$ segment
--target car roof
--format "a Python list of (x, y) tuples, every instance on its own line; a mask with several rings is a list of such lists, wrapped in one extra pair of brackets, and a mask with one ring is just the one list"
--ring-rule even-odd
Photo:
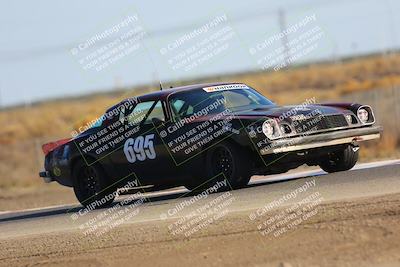
[(137, 97), (133, 97), (125, 99), (109, 108), (106, 111), (106, 113), (118, 108), (123, 105), (128, 106), (129, 106), (133, 103), (149, 101), (161, 100), (166, 101), (167, 97), (172, 94), (177, 92), (186, 91), (197, 90), (205, 87), (222, 85), (237, 84), (239, 83), (237, 82), (217, 82), (213, 83), (205, 83), (189, 85), (176, 87), (165, 89), (158, 91), (153, 92), (143, 95)]
[[(225, 85), (232, 84), (236, 84), (236, 82), (220, 82), (216, 83), (206, 83), (189, 85), (176, 87), (165, 89), (158, 91), (153, 92), (143, 95), (137, 97), (137, 98), (140, 102), (154, 100), (166, 100), (167, 97), (171, 94), (182, 91), (189, 91), (211, 86)], [(134, 101), (134, 98), (129, 98), (122, 101), (123, 102), (130, 101)]]

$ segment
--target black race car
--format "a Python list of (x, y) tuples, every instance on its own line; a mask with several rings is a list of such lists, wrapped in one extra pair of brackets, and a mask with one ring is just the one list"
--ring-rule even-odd
[(129, 98), (108, 109), (91, 127), (72, 138), (53, 142), (43, 145), (45, 156), (45, 170), (39, 174), (47, 182), (56, 181), (65, 186), (73, 187), (77, 199), (85, 206), (89, 205), (93, 208), (105, 206), (113, 201), (117, 189), (128, 185), (140, 188), (151, 186), (155, 190), (164, 189), (183, 185), (190, 190), (207, 187), (218, 181), (225, 181), (226, 189), (235, 189), (246, 185), (252, 175), (259, 174), (264, 175), (282, 173), (304, 164), (311, 165), (318, 165), (327, 172), (345, 171), (351, 169), (358, 160), (359, 141), (379, 138), (382, 128), (374, 125), (375, 119), (370, 106), (351, 103), (315, 104), (312, 98), (297, 106), (278, 106), (249, 86), (239, 83), (214, 83), (192, 85), (158, 91), (135, 98)]

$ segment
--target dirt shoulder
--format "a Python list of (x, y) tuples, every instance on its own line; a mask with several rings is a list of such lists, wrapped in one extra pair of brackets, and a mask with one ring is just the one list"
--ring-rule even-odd
[(0, 240), (2, 249), (0, 257), (0, 266), (25, 266), (33, 264), (41, 266), (130, 266), (138, 264), (142, 266), (276, 266), (400, 266), (400, 223), (400, 193), (385, 196), (364, 198), (348, 201), (325, 203), (319, 205), (317, 214), (286, 233), (278, 237), (264, 237), (257, 229), (257, 221), (252, 222), (248, 219), (249, 211), (231, 213), (188, 238), (172, 235), (168, 230), (169, 220), (129, 224), (117, 228), (99, 238), (86, 238), (79, 232), (58, 233)]
[(54, 183), (50, 185), (44, 185), (41, 187), (13, 188), (0, 190), (0, 211), (8, 211), (28, 209), (69, 204), (74, 203), (78, 203), (73, 192), (73, 189), (61, 186)]

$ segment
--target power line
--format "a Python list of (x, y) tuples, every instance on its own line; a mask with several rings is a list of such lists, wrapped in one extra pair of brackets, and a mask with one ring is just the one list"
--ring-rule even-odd
[[(64, 52), (69, 52), (70, 49), (79, 45), (79, 43), (71, 43), (67, 44), (58, 45), (29, 49), (30, 50), (14, 51), (0, 51), (0, 57), (1, 61), (21, 61), (29, 59), (33, 59), (61, 53)], [(242, 13), (233, 17), (228, 21), (235, 23), (274, 16), (278, 15), (279, 21), (282, 19), (280, 23), (281, 27), (285, 24), (284, 20), (285, 20), (284, 16), (287, 12), (300, 9), (309, 9), (309, 5), (300, 4), (293, 5), (288, 9), (278, 8), (265, 10), (259, 10), (255, 12), (247, 13)], [(147, 32), (144, 38), (153, 38), (186, 31), (191, 30), (205, 23), (205, 21), (197, 21), (197, 22), (185, 25), (181, 25)], [(343, 2), (347, 3), (349, 1), (340, 0), (335, 2), (327, 1), (318, 1), (313, 3), (313, 7), (326, 6), (324, 5), (337, 4)], [(101, 47), (112, 39), (104, 39), (106, 40), (97, 42), (91, 47)], [(362, 0), (352, 0), (354, 3)]]

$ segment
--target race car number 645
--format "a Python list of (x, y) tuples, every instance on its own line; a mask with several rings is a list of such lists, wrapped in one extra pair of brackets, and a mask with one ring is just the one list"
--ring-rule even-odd
[(143, 161), (147, 159), (155, 159), (156, 157), (156, 153), (154, 147), (153, 138), (154, 140), (154, 134), (149, 134), (151, 135), (146, 135), (145, 137), (141, 136), (136, 137), (135, 139), (131, 138), (127, 139), (124, 145), (124, 152), (128, 162), (133, 163), (137, 161), (135, 160)]

